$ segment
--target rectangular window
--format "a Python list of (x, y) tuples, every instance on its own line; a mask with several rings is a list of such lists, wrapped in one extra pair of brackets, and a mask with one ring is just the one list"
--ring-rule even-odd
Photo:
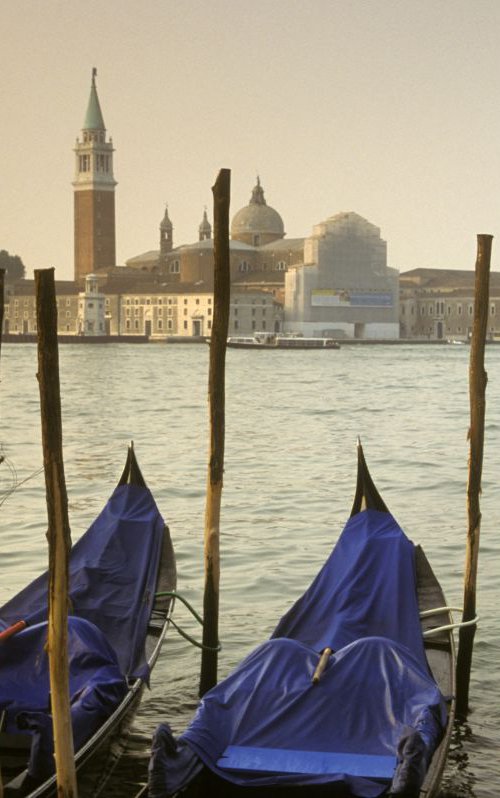
[(211, 320), (208, 320), (207, 325), (207, 326), (210, 331), (212, 327), (212, 323)]
[(134, 320), (134, 329), (137, 330), (139, 329), (139, 320), (135, 319), (137, 320)]
[(162, 330), (163, 328), (163, 321), (162, 319), (158, 319), (158, 330)]
[(187, 330), (188, 325), (186, 319), (183, 324), (184, 331), (185, 330)]
[(490, 308), (490, 315), (494, 316), (495, 314), (495, 309), (496, 307), (493, 303)]
[(234, 323), (234, 328), (235, 330), (239, 328), (239, 324), (238, 320), (235, 320)]
[(127, 319), (126, 322), (126, 329), (129, 330), (130, 330), (131, 326), (131, 322), (130, 319)]

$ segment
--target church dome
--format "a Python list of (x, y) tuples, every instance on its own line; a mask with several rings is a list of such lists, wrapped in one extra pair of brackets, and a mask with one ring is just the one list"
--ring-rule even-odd
[(253, 190), (249, 204), (238, 211), (232, 219), (231, 228), (231, 238), (235, 239), (254, 246), (260, 246), (285, 236), (283, 220), (276, 210), (267, 205), (259, 177)]

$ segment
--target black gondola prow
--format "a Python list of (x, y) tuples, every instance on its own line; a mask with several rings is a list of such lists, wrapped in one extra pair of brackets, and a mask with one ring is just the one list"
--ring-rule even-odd
[(390, 512), (381, 497), (371, 477), (366, 463), (360, 439), (358, 436), (357, 448), (358, 446), (358, 460), (356, 490), (351, 513), (351, 517), (364, 510), (369, 509), (377, 510), (381, 512)]

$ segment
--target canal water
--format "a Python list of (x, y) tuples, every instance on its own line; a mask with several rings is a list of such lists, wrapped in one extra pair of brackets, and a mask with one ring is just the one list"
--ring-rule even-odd
[[(357, 435), (361, 437), (371, 473), (388, 506), (413, 542), (422, 544), (452, 606), (462, 604), (466, 511), (469, 347), (463, 346), (344, 346), (338, 351), (261, 352), (229, 350), (227, 354), (226, 462), (221, 525), (221, 677), (271, 632), (278, 619), (309, 583), (330, 552), (348, 516), (354, 495)], [(140, 466), (172, 534), (177, 559), (179, 591), (198, 609), (202, 606), (204, 509), (208, 443), (208, 347), (201, 345), (108, 345), (64, 345), (60, 350), (65, 466), (73, 540), (80, 536), (104, 505), (121, 473), (129, 440), (134, 439)], [(476, 636), (471, 687), (472, 710), (467, 724), (457, 728), (440, 795), (491, 798), (500, 793), (500, 704), (499, 697), (500, 627), (498, 607), (500, 596), (500, 347), (487, 347), (488, 382), (478, 603), (480, 625)], [(35, 345), (3, 345), (0, 363), (0, 490), (0, 605), (46, 567), (46, 519)], [(185, 729), (196, 707), (200, 653), (171, 629), (152, 677), (152, 690), (146, 693), (107, 793), (121, 798), (132, 796), (146, 779), (148, 747), (156, 723), (166, 719), (177, 733)], [(175, 618), (192, 635), (199, 633), (180, 603)]]

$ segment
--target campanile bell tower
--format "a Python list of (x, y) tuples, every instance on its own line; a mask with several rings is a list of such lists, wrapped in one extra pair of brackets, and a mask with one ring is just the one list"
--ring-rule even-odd
[(116, 182), (113, 175), (113, 148), (112, 139), (106, 140), (106, 131), (98, 97), (95, 80), (97, 71), (94, 67), (93, 71), (89, 101), (82, 131), (82, 140), (77, 139), (75, 148), (76, 162), (75, 179), (73, 183), (74, 191), (74, 234), (75, 248), (74, 275), (75, 281), (80, 281), (87, 275), (116, 264), (115, 225), (115, 190)]

